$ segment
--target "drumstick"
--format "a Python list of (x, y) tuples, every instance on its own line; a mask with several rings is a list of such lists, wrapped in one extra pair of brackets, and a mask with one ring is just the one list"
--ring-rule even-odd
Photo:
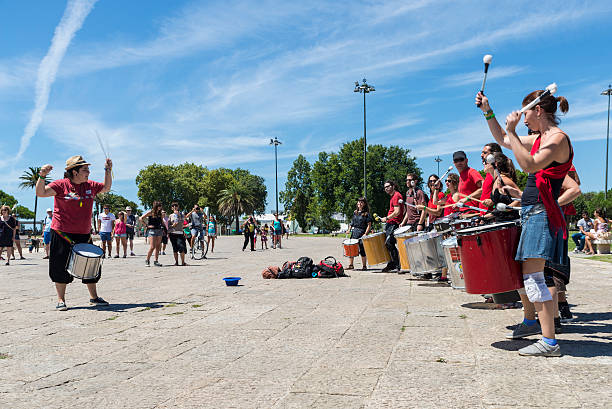
[[(480, 92), (484, 95), (485, 84), (486, 82), (488, 70), (490, 64), (492, 60), (492, 55), (487, 54), (483, 57), (484, 69), (484, 74), (481, 88)], [(481, 107), (481, 103), (476, 106)]]
[(484, 209), (477, 208), (472, 206), (466, 205), (463, 203), (459, 202), (458, 204), (457, 202), (457, 206), (461, 208), (465, 208), (478, 211), (479, 212), (485, 211), (484, 210)]
[(521, 207), (519, 207), (507, 205), (503, 203), (498, 203), (496, 206), (496, 210), (501, 211), (520, 210), (521, 210)]
[[(95, 133), (97, 137), (97, 139), (105, 157), (107, 160), (109, 157), (109, 156), (106, 149), (105, 149), (100, 136), (97, 130), (95, 130)], [(111, 168), (111, 175), (114, 180), (114, 172)]]
[(484, 203), (484, 202), (478, 199), (470, 197), (469, 195), (466, 195), (462, 193), (459, 193), (460, 195), (464, 197), (468, 197), (472, 200), (476, 201), (480, 203)]
[(551, 83), (553, 84), (548, 85), (543, 93), (527, 105), (525, 107), (521, 108), (520, 112), (523, 113), (532, 108), (537, 104), (539, 103), (542, 98), (551, 95), (555, 94), (557, 90), (557, 84), (555, 83)]
[(449, 166), (449, 167), (443, 175), (439, 178), (440, 180), (444, 179), (453, 168), (453, 166)]

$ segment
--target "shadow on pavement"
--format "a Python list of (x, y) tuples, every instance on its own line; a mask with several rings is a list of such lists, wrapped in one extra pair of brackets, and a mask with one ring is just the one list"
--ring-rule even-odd
[(461, 307), (466, 308), (472, 309), (491, 310), (498, 310), (503, 309), (499, 304), (482, 302), (472, 302), (470, 303), (466, 303), (461, 305)]
[(122, 312), (138, 308), (145, 309), (154, 309), (161, 308), (170, 303), (167, 302), (154, 302), (152, 303), (126, 304), (111, 303), (107, 306), (83, 306), (71, 307), (70, 310), (77, 310), (81, 309), (107, 311)]
[[(587, 357), (612, 356), (612, 344), (608, 342), (603, 342), (588, 340), (570, 340), (560, 339), (559, 342), (562, 354), (575, 357)], [(538, 337), (533, 337), (533, 339), (509, 340), (495, 342), (491, 344), (492, 347), (508, 351), (516, 351), (536, 341)]]

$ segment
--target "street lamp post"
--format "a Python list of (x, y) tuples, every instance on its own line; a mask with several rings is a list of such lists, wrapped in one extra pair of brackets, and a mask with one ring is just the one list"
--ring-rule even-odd
[(609, 84), (609, 88), (601, 93), (601, 95), (608, 95), (608, 112), (607, 127), (606, 150), (606, 154), (605, 177), (605, 184), (604, 197), (607, 202), (608, 180), (608, 150), (609, 142), (610, 120), (610, 97), (612, 94), (612, 85)]
[(436, 163), (437, 161), (437, 174), (439, 177), (439, 170), (440, 172), (439, 166), (440, 168), (440, 162), (442, 162), (442, 160), (438, 155), (434, 160)]
[(364, 110), (363, 108), (364, 118), (363, 122), (364, 126), (363, 140), (364, 138), (363, 147), (363, 169), (364, 185), (363, 189), (364, 193), (364, 196), (367, 200), (367, 194), (366, 159), (367, 150), (366, 129), (366, 94), (370, 92), (374, 92), (375, 90), (374, 86), (368, 85), (364, 77), (362, 84), (355, 80), (355, 85), (354, 92), (363, 93), (363, 102)]
[(270, 145), (274, 145), (275, 157), (275, 178), (276, 192), (275, 198), (276, 208), (276, 212), (277, 216), (279, 214), (278, 203), (278, 174), (277, 153), (277, 146), (283, 143), (278, 140), (276, 136), (274, 139), (270, 139)]

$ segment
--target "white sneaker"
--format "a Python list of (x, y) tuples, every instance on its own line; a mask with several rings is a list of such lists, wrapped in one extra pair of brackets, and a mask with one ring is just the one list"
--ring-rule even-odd
[(559, 345), (552, 346), (547, 343), (542, 339), (534, 343), (523, 348), (518, 351), (520, 356), (538, 356), (553, 357), (557, 357), (561, 356), (560, 347)]

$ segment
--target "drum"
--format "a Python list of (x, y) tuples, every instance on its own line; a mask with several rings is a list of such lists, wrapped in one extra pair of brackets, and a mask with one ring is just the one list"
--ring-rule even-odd
[(454, 289), (465, 290), (465, 284), (459, 249), (456, 237), (450, 237), (442, 242), (443, 249), (446, 263), (451, 282), (451, 287)]
[(344, 256), (349, 257), (357, 257), (359, 254), (359, 240), (357, 239), (347, 239), (343, 241), (344, 255)]
[(382, 232), (368, 235), (361, 238), (367, 257), (368, 265), (373, 265), (380, 264), (385, 262), (389, 262), (391, 258), (387, 249), (385, 246), (385, 241), (386, 235)]
[(422, 232), (404, 241), (412, 275), (420, 275), (437, 272), (446, 266), (444, 255), (441, 245), (442, 235), (437, 232), (431, 232), (427, 233)]
[(70, 275), (76, 278), (83, 279), (95, 279), (100, 275), (102, 260), (104, 253), (101, 248), (92, 244), (84, 243), (74, 244), (71, 250), (70, 258), (69, 258), (66, 269)]
[(411, 230), (411, 226), (403, 226), (398, 228), (397, 228), (393, 233), (395, 237), (399, 237), (398, 236), (408, 232)]
[(457, 240), (460, 250), (460, 256), (464, 274), (466, 292), (472, 294), (489, 294), (507, 292), (523, 287), (523, 278), (520, 263), (514, 260), (519, 241), (520, 231), (516, 222), (505, 222), (468, 228), (457, 231)]
[(472, 227), (472, 221), (469, 219), (456, 219), (456, 220), (450, 223), (451, 227), (454, 231), (466, 228)]
[(406, 271), (410, 270), (410, 264), (408, 259), (408, 255), (404, 244), (405, 240), (406, 240), (417, 235), (417, 232), (405, 232), (399, 235), (395, 234), (397, 242), (397, 246), (399, 255), (400, 263), (400, 269)]
[(444, 218), (437, 219), (433, 224), (434, 227), (437, 232), (446, 232), (451, 229), (451, 222), (449, 218), (447, 217), (442, 217)]

